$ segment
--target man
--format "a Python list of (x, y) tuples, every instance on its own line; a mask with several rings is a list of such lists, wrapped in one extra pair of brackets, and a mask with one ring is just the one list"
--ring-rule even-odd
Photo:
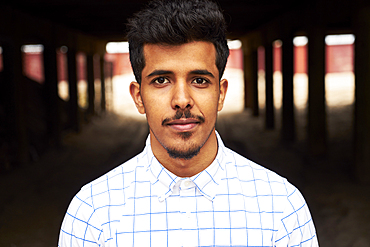
[(217, 5), (206, 0), (173, 0), (152, 2), (129, 21), (128, 37), (130, 48), (130, 57), (136, 80), (130, 84), (130, 92), (139, 112), (146, 115), (150, 131), (145, 148), (140, 154), (94, 181), (84, 186), (71, 202), (61, 228), (59, 246), (240, 246), (318, 246), (314, 225), (307, 206), (298, 190), (278, 175), (250, 161), (225, 147), (215, 128), (217, 113), (222, 109), (229, 81), (221, 79), (229, 52), (225, 36), (225, 21)]

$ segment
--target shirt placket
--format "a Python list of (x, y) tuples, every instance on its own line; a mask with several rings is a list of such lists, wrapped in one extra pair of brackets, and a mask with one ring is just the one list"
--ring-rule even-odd
[(180, 185), (180, 208), (181, 218), (180, 227), (182, 230), (182, 246), (185, 247), (196, 246), (198, 241), (197, 242), (198, 236), (197, 230), (196, 211), (196, 187), (194, 183), (189, 179), (184, 179)]

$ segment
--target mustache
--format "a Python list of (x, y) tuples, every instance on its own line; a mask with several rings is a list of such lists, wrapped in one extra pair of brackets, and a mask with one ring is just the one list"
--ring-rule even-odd
[(201, 123), (203, 123), (205, 121), (204, 117), (197, 115), (192, 114), (189, 109), (185, 109), (185, 110), (178, 109), (173, 117), (164, 119), (162, 122), (162, 125), (165, 125), (171, 121), (178, 120), (182, 118), (189, 118), (196, 119)]

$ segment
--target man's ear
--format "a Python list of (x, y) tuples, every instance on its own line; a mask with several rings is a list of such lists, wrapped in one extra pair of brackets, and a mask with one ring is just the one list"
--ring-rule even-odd
[(139, 113), (144, 114), (145, 114), (145, 108), (142, 99), (140, 91), (140, 84), (137, 82), (134, 81), (130, 83), (130, 93), (133, 100), (137, 109), (138, 109)]
[(218, 111), (221, 111), (223, 107), (228, 87), (228, 81), (226, 79), (222, 79), (220, 82), (220, 92), (218, 106)]

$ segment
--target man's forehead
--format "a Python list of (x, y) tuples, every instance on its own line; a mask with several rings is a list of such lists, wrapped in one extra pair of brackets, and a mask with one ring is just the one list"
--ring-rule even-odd
[(220, 75), (216, 63), (216, 51), (213, 43), (202, 41), (195, 41), (179, 45), (159, 44), (148, 44), (144, 45), (144, 53), (145, 65), (142, 72), (142, 77), (148, 78), (159, 74), (164, 75), (174, 74), (181, 75), (179, 74), (196, 75), (205, 75), (216, 78)]

